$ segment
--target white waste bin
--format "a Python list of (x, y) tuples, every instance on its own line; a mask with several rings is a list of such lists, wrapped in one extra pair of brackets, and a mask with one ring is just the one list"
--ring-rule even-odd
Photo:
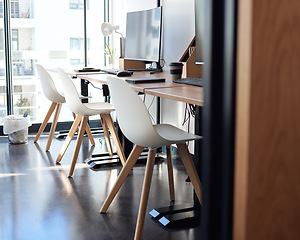
[(4, 118), (3, 127), (3, 133), (8, 135), (9, 142), (12, 144), (19, 144), (26, 143), (28, 140), (28, 127), (32, 125), (31, 124), (29, 116), (25, 117), (21, 115), (9, 115)]

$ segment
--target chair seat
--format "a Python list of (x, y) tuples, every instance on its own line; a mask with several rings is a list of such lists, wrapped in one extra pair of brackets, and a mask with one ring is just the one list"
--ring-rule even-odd
[[(176, 127), (169, 124), (157, 124), (159, 125), (154, 125), (154, 127), (156, 131), (161, 137), (167, 141), (164, 145), (168, 145), (178, 143), (201, 139), (203, 137), (190, 133), (189, 133)], [(159, 147), (161, 146), (156, 146)]]
[(105, 102), (96, 102), (92, 103), (83, 103), (83, 104), (85, 107), (84, 112), (80, 113), (85, 116), (90, 116), (100, 114), (104, 114), (109, 113), (113, 111), (115, 111), (115, 109), (113, 105), (109, 103)]

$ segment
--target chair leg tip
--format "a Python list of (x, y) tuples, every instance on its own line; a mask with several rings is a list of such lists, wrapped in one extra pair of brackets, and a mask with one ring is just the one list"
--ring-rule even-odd
[(107, 211), (103, 208), (101, 208), (100, 211), (101, 214), (105, 214), (106, 212)]

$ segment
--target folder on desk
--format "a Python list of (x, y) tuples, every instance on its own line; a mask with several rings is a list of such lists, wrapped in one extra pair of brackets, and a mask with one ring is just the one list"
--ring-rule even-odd
[(125, 81), (132, 84), (148, 83), (163, 82), (165, 82), (165, 78), (128, 78), (130, 79), (126, 79)]
[(100, 72), (100, 69), (90, 68), (84, 68), (82, 69), (76, 69), (73, 71), (78, 72)]

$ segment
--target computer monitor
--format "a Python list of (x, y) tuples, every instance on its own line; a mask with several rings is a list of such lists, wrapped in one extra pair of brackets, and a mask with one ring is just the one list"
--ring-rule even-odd
[(125, 59), (145, 61), (146, 63), (150, 63), (155, 62), (158, 68), (162, 68), (160, 66), (161, 40), (162, 16), (162, 7), (158, 7), (152, 9), (140, 11), (130, 12), (127, 13), (126, 33), (125, 54)]
[(203, 50), (204, 32), (204, 1), (206, 0), (195, 0), (195, 36), (196, 44), (195, 42), (196, 50), (196, 64), (203, 64)]

